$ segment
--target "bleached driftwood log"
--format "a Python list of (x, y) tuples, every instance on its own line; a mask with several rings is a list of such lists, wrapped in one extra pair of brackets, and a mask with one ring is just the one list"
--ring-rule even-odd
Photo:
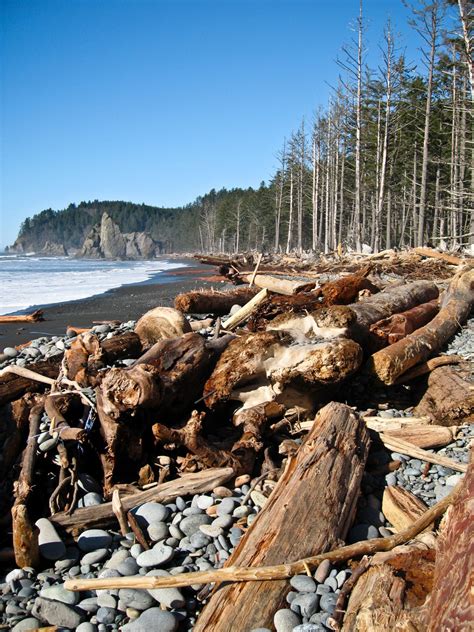
[(440, 311), (428, 324), (392, 345), (375, 353), (369, 360), (369, 368), (378, 379), (387, 384), (392, 384), (405, 372), (417, 364), (423, 362), (440, 349), (466, 320), (474, 303), (474, 268), (463, 268), (452, 280), (448, 289), (442, 299)]
[(255, 296), (258, 291), (257, 289), (248, 287), (242, 287), (228, 291), (202, 290), (189, 292), (177, 295), (174, 302), (175, 308), (184, 313), (189, 314), (189, 313), (202, 314), (210, 313), (214, 315), (227, 315), (234, 305), (238, 305), (243, 306)]
[[(20, 398), (27, 392), (35, 392), (44, 390), (44, 385), (34, 379), (3, 370), (0, 379), (0, 406)], [(28, 365), (28, 369), (53, 380), (57, 378), (60, 370), (62, 356), (56, 356), (47, 360)]]
[(140, 317), (135, 327), (135, 332), (139, 337), (144, 349), (146, 349), (162, 339), (180, 337), (182, 334), (191, 332), (191, 327), (188, 321), (179, 310), (168, 307), (157, 307), (150, 310)]
[[(269, 275), (257, 274), (253, 280), (253, 284), (260, 288), (279, 294), (288, 295), (292, 295), (297, 293), (312, 290), (315, 286), (315, 282), (309, 281), (302, 281), (285, 279), (272, 276)], [(243, 277), (248, 284), (252, 279), (253, 275), (251, 274)]]
[[(296, 560), (300, 557), (327, 551), (345, 536), (353, 518), (361, 479), (368, 451), (369, 437), (365, 426), (349, 407), (332, 402), (319, 412), (314, 426), (295, 456), (289, 463), (268, 501), (228, 561), (225, 566), (256, 566)], [(261, 581), (220, 586), (212, 595), (196, 623), (195, 632), (210, 630), (221, 632), (235, 630), (249, 630), (260, 627), (272, 627), (274, 611), (282, 605), (288, 586), (285, 581)]]

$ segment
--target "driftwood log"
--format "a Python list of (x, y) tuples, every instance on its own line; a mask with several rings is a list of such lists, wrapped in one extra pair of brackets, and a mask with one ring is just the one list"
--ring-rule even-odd
[[(0, 406), (20, 398), (27, 392), (36, 392), (44, 390), (44, 385), (37, 381), (12, 373), (5, 373), (0, 378)], [(59, 355), (44, 361), (37, 362), (28, 366), (29, 369), (46, 377), (53, 379), (57, 378), (60, 368), (62, 356)]]
[(429, 632), (446, 629), (459, 630), (468, 630), (474, 628), (474, 614), (472, 602), (472, 564), (474, 556), (474, 541), (472, 537), (472, 527), (474, 523), (474, 472), (473, 453), (471, 449), (471, 462), (467, 473), (463, 481), (461, 495), (449, 509), (442, 523), (441, 531), (438, 540), (437, 553), (434, 574), (433, 588), (428, 608), (429, 618), (428, 628)]
[[(253, 566), (296, 560), (300, 557), (329, 550), (345, 537), (353, 518), (369, 445), (368, 431), (351, 409), (345, 405), (332, 403), (319, 412), (315, 424), (294, 458), (290, 460), (266, 505), (239, 544), (226, 565)], [(271, 627), (275, 610), (281, 606), (288, 588), (284, 581), (263, 581), (219, 587), (210, 598), (195, 626), (196, 631), (212, 630), (218, 632), (266, 627)]]
[(243, 306), (254, 297), (258, 290), (248, 287), (244, 287), (226, 291), (202, 290), (189, 292), (177, 295), (174, 302), (175, 308), (180, 311), (187, 314), (191, 313), (200, 314), (210, 313), (214, 315), (227, 315), (234, 305)]
[(22, 315), (0, 315), (0, 324), (6, 324), (18, 322), (36, 322), (44, 320), (43, 315), (43, 310), (35, 310), (32, 314)]
[(181, 312), (170, 307), (162, 307), (160, 306), (146, 312), (138, 321), (135, 327), (135, 332), (139, 337), (143, 347), (147, 349), (157, 342), (162, 339), (179, 337), (185, 333), (191, 332), (191, 327), (188, 321)]
[(402, 531), (412, 524), (418, 518), (426, 512), (427, 508), (426, 504), (409, 491), (402, 487), (396, 486), (387, 486), (384, 491), (382, 502), (382, 512), (394, 528), (396, 532)]
[(440, 349), (456, 332), (466, 320), (474, 303), (474, 269), (468, 269), (464, 268), (453, 278), (448, 289), (442, 299), (441, 308), (439, 312), (428, 324), (392, 345), (375, 353), (369, 360), (369, 369), (378, 379), (387, 384), (392, 384), (405, 372), (417, 364), (423, 362)]
[(414, 411), (415, 416), (428, 416), (434, 423), (442, 425), (458, 425), (462, 423), (468, 423), (474, 421), (474, 391), (469, 373), (461, 367), (453, 366), (443, 366), (435, 369), (424, 379), (419, 387), (421, 398)]
[(395, 314), (370, 326), (371, 338), (374, 344), (374, 348), (378, 349), (394, 343), (426, 324), (436, 315), (439, 309), (438, 298), (432, 301), (418, 305), (404, 312)]
[[(233, 477), (235, 472), (230, 468), (210, 468), (197, 473), (188, 473), (179, 478), (164, 483), (143, 491), (121, 497), (121, 503), (124, 511), (128, 512), (135, 507), (146, 502), (158, 502), (165, 503), (170, 502), (178, 496), (182, 496), (207, 493), (219, 485), (223, 485)], [(49, 518), (53, 523), (64, 528), (69, 531), (75, 529), (84, 529), (109, 525), (116, 520), (112, 501), (96, 506), (76, 509), (72, 514), (61, 512), (55, 514)]]
[(244, 275), (243, 279), (248, 283), (253, 279), (253, 284), (258, 287), (279, 294), (287, 295), (291, 296), (300, 292), (306, 292), (313, 289), (316, 284), (312, 281), (302, 281), (285, 279), (268, 275), (258, 274), (253, 278), (253, 274)]

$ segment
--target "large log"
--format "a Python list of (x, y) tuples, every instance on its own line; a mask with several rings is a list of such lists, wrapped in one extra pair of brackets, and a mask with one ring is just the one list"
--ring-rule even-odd
[(443, 366), (435, 369), (430, 373), (427, 379), (423, 381), (419, 388), (422, 394), (421, 398), (414, 411), (416, 415), (429, 417), (433, 423), (450, 426), (465, 423), (471, 423), (474, 419), (474, 392), (468, 370), (455, 366)]
[(471, 450), (471, 460), (469, 468), (463, 482), (461, 495), (449, 509), (442, 524), (441, 532), (439, 536), (434, 574), (434, 583), (428, 610), (429, 614), (428, 631), (433, 632), (440, 630), (465, 630), (474, 629), (474, 611), (472, 599), (472, 574), (474, 555), (474, 540), (472, 536), (472, 529), (474, 522), (474, 468), (473, 455)]
[(162, 339), (173, 338), (179, 337), (185, 333), (191, 332), (191, 327), (188, 321), (181, 312), (170, 307), (164, 307), (160, 306), (146, 312), (138, 321), (135, 328), (135, 332), (139, 337), (144, 348), (148, 348), (157, 342)]
[[(206, 493), (218, 486), (224, 484), (232, 478), (234, 474), (232, 468), (212, 468), (196, 473), (185, 474), (181, 477), (161, 484), (149, 489), (132, 494), (124, 495), (121, 499), (122, 505), (125, 512), (129, 511), (135, 507), (147, 502), (157, 502), (166, 503), (170, 502), (179, 496), (185, 496)], [(68, 530), (79, 529), (84, 529), (109, 525), (116, 519), (111, 501), (96, 506), (77, 509), (71, 514), (64, 512), (57, 513), (49, 518), (53, 523)]]
[[(348, 406), (332, 402), (318, 413), (315, 424), (294, 458), (290, 460), (286, 469), (265, 506), (240, 542), (226, 565), (258, 567), (263, 564), (271, 565), (284, 561), (289, 563), (302, 557), (330, 550), (345, 536), (353, 518), (369, 445), (369, 436), (364, 424)], [(286, 581), (252, 582), (221, 586), (214, 592), (196, 623), (195, 632), (227, 632), (264, 627), (272, 628), (274, 611), (283, 603), (287, 590)]]
[(225, 292), (210, 290), (193, 291), (177, 295), (174, 302), (175, 308), (184, 313), (197, 313), (195, 314), (210, 313), (216, 315), (227, 315), (234, 305), (242, 306), (255, 296), (258, 290), (248, 287), (243, 287)]
[(394, 314), (388, 318), (377, 322), (370, 326), (371, 337), (374, 341), (374, 348), (379, 349), (387, 345), (391, 345), (429, 322), (437, 313), (439, 309), (438, 299), (414, 307), (402, 313)]
[[(44, 389), (44, 385), (37, 381), (11, 373), (6, 373), (0, 377), (0, 406), (20, 398), (27, 392), (36, 392)], [(33, 371), (49, 378), (56, 379), (59, 373), (62, 358), (61, 354), (53, 357), (48, 360), (38, 362), (28, 365), (28, 368)]]
[(396, 343), (377, 352), (370, 358), (368, 367), (378, 379), (387, 384), (392, 384), (405, 372), (417, 364), (423, 362), (440, 349), (456, 332), (466, 320), (474, 303), (474, 269), (464, 267), (452, 280), (448, 289), (442, 299), (442, 305), (438, 314), (426, 325)]
[[(257, 274), (252, 282), (258, 287), (278, 294), (289, 295), (289, 296), (301, 292), (307, 292), (315, 287), (315, 282), (292, 280), (274, 277), (269, 275)], [(245, 275), (243, 278), (248, 283), (252, 280), (253, 274), (249, 275)]]
[(419, 247), (412, 249), (415, 253), (424, 257), (438, 259), (446, 262), (450, 264), (455, 266), (463, 264), (464, 262), (462, 258), (446, 253), (440, 252), (434, 249), (426, 247)]
[(32, 314), (22, 315), (0, 315), (0, 324), (6, 324), (18, 322), (36, 322), (44, 320), (43, 315), (43, 310), (35, 310)]

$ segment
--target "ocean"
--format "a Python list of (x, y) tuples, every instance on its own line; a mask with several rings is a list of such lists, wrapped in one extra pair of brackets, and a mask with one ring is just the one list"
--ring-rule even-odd
[(66, 257), (38, 257), (34, 253), (25, 255), (4, 254), (0, 254), (0, 314), (2, 315), (25, 311), (34, 306), (45, 305), (85, 298), (103, 293), (111, 289), (130, 284), (142, 283), (154, 278), (157, 274), (183, 266), (183, 263), (163, 259), (151, 261), (111, 261), (75, 259)]

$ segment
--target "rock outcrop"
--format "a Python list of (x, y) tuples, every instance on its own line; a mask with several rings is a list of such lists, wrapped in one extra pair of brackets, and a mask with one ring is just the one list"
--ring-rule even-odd
[(78, 255), (79, 257), (90, 258), (121, 259), (149, 259), (154, 257), (161, 253), (161, 244), (155, 241), (147, 234), (143, 232), (122, 233), (119, 227), (105, 211), (102, 215), (100, 224), (93, 227), (87, 236)]

